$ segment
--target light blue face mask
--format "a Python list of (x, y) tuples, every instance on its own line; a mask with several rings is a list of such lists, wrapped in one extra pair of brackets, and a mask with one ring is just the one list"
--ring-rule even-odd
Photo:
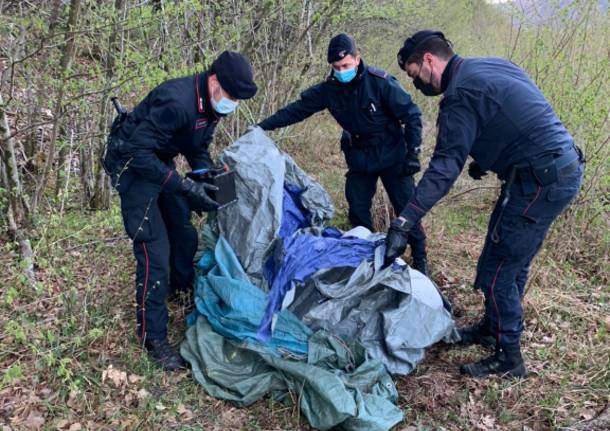
[(353, 80), (357, 73), (357, 68), (355, 67), (349, 70), (339, 71), (333, 68), (334, 75), (339, 82), (343, 83), (347, 83)]
[(223, 96), (222, 95), (220, 101), (216, 102), (212, 96), (211, 103), (213, 108), (216, 112), (220, 114), (225, 115), (232, 113), (238, 106), (238, 102), (233, 101)]

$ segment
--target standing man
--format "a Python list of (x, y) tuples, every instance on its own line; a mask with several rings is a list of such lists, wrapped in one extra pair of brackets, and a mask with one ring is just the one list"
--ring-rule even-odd
[[(300, 122), (315, 113), (327, 109), (344, 130), (341, 139), (341, 148), (345, 155), (348, 168), (346, 179), (345, 193), (349, 208), (349, 219), (352, 226), (363, 226), (373, 231), (371, 208), (378, 178), (382, 180), (396, 214), (404, 207), (414, 190), (413, 175), (420, 170), (418, 155), (421, 143), (421, 111), (395, 78), (384, 71), (364, 64), (352, 38), (345, 34), (339, 34), (330, 40), (327, 59), (332, 67), (330, 75), (322, 82), (302, 92), (300, 100), (293, 102), (258, 124), (263, 130), (272, 130)], [(424, 232), (420, 223), (416, 223), (409, 233), (408, 243), (411, 247), (414, 268), (427, 275), (428, 271)]]
[(479, 377), (495, 374), (522, 377), (527, 374), (520, 348), (520, 339), (523, 328), (523, 312), (521, 302), (531, 261), (540, 248), (551, 224), (579, 191), (583, 174), (583, 157), (572, 138), (540, 91), (523, 70), (507, 60), (496, 58), (462, 58), (454, 54), (452, 46), (439, 31), (423, 30), (407, 39), (398, 54), (398, 64), (413, 80), (414, 86), (427, 96), (443, 94), (437, 121), (438, 130), (437, 141), (432, 159), (414, 194), (397, 219), (392, 222), (386, 240), (386, 263), (391, 262), (405, 250), (408, 232), (449, 190), (459, 175), (469, 155), (475, 160), (469, 166), (469, 175), (478, 180), (489, 171), (496, 173), (503, 183), (499, 199), (491, 215), (484, 247), (478, 262), (475, 286), (483, 291), (485, 298), (485, 315), (476, 325), (459, 329), (462, 344), (495, 344), (495, 354), (478, 362), (462, 365), (462, 374)]
[(252, 68), (247, 59), (239, 53), (224, 51), (214, 62), (208, 72), (166, 81), (157, 87), (130, 113), (117, 117), (110, 133), (104, 165), (120, 195), (123, 220), (127, 233), (132, 240), (136, 262), (137, 336), (153, 360), (166, 370), (182, 368), (185, 362), (167, 340), (168, 312), (166, 302), (168, 295), (191, 291), (194, 274), (193, 260), (197, 247), (197, 233), (190, 220), (190, 210), (214, 211), (218, 206), (208, 193), (216, 187), (182, 177), (177, 173), (173, 159), (179, 154), (184, 155), (193, 170), (211, 168), (213, 164), (208, 149), (215, 129), (221, 118), (235, 110), (239, 99), (249, 99), (255, 95), (257, 88), (253, 80)]

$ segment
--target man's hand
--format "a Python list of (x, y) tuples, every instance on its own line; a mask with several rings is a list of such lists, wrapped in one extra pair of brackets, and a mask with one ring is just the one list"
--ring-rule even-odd
[(185, 178), (182, 182), (182, 188), (187, 197), (191, 210), (198, 212), (207, 212), (216, 210), (220, 205), (209, 196), (209, 191), (216, 191), (219, 189), (214, 185), (204, 182), (198, 182), (194, 181), (190, 178)]
[(413, 225), (410, 221), (400, 216), (392, 221), (385, 240), (386, 246), (383, 269), (384, 268), (392, 264), (394, 260), (402, 255), (406, 249), (408, 238), (408, 233)]
[(475, 180), (481, 180), (483, 176), (487, 175), (487, 172), (482, 170), (476, 161), (473, 161), (469, 164), (468, 171), (469, 176)]
[(403, 164), (403, 174), (407, 176), (411, 176), (417, 173), (421, 170), (421, 166), (418, 155), (418, 152), (414, 151), (410, 151), (407, 156)]

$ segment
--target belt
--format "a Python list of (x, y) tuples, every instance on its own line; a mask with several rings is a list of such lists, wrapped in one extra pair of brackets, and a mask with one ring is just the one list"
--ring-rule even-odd
[(494, 243), (498, 243), (500, 239), (497, 230), (503, 215), (504, 210), (510, 199), (511, 195), (511, 188), (517, 178), (521, 183), (521, 187), (526, 194), (535, 191), (536, 187), (545, 186), (552, 184), (557, 181), (559, 175), (567, 175), (573, 172), (583, 163), (584, 159), (582, 152), (578, 147), (574, 146), (574, 149), (556, 157), (547, 156), (531, 162), (520, 163), (512, 166), (509, 170), (509, 175), (503, 187), (503, 196), (500, 205), (500, 212), (491, 232), (491, 239)]
[[(535, 179), (541, 179), (552, 170), (557, 174), (566, 175), (576, 170), (583, 161), (582, 153), (578, 147), (574, 147), (565, 153), (557, 156), (547, 156), (541, 157), (535, 160), (522, 162), (514, 165), (508, 169), (509, 177), (514, 169), (517, 178), (522, 182), (532, 181), (541, 183)], [(540, 185), (547, 185), (555, 181), (544, 182)]]
[(555, 158), (555, 163), (557, 168), (559, 172), (563, 174), (567, 174), (573, 172), (580, 164), (582, 156), (580, 152), (576, 149), (573, 151), (569, 151)]

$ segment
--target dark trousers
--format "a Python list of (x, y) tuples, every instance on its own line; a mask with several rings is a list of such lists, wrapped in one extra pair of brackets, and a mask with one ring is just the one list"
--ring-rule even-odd
[[(375, 194), (377, 181), (380, 177), (394, 210), (398, 216), (415, 191), (415, 184), (413, 176), (406, 176), (402, 174), (402, 162), (376, 173), (366, 173), (347, 171), (346, 178), (345, 194), (349, 207), (348, 216), (352, 227), (363, 226), (372, 231), (373, 227), (371, 212), (372, 201)], [(411, 254), (414, 259), (426, 258), (426, 237), (420, 221), (409, 232), (408, 244), (411, 248)]]
[(137, 262), (136, 273), (136, 301), (137, 335), (142, 342), (148, 339), (164, 339), (167, 335), (168, 313), (166, 303), (167, 295), (179, 291), (186, 291), (190, 289), (194, 275), (193, 260), (197, 247), (197, 233), (190, 220), (190, 212), (186, 197), (176, 193), (164, 193), (160, 186), (136, 177), (132, 182), (128, 190), (120, 194), (122, 215), (127, 234), (133, 241), (133, 251)]
[[(531, 262), (539, 250), (552, 223), (578, 193), (582, 180), (583, 168), (581, 163), (577, 168), (568, 174), (559, 176), (559, 180), (550, 185), (526, 184), (516, 181), (511, 187), (510, 199), (502, 212), (500, 204), (506, 191), (504, 185), (500, 197), (491, 215), (484, 247), (478, 262), (475, 286), (483, 291), (485, 298), (485, 319), (489, 324), (489, 328), (496, 336), (498, 345), (514, 345), (519, 343), (523, 327), (523, 311), (521, 303)], [(492, 235), (495, 225), (497, 236)]]

